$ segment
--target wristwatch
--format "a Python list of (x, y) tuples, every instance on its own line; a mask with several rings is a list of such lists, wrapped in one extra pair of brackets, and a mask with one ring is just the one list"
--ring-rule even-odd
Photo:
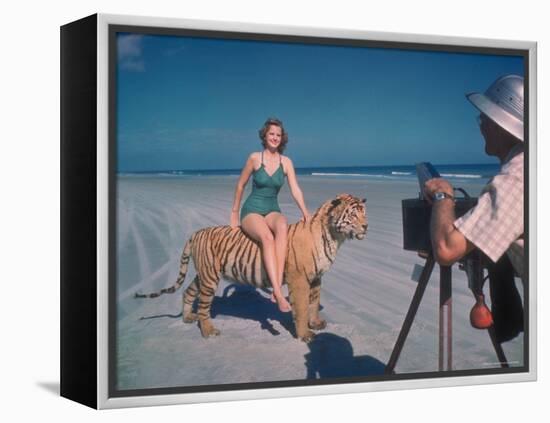
[(434, 202), (440, 201), (445, 199), (449, 199), (453, 201), (454, 201), (454, 197), (451, 195), (445, 192), (436, 192), (434, 195), (433, 200), (434, 198)]

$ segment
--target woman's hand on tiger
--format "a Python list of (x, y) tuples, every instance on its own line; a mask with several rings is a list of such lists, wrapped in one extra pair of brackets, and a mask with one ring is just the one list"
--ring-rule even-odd
[(230, 222), (230, 226), (233, 228), (235, 228), (239, 226), (239, 221), (238, 212), (236, 211), (232, 211), (231, 213)]
[(307, 210), (303, 215), (301, 221), (305, 223), (309, 222), (311, 220), (311, 216)]

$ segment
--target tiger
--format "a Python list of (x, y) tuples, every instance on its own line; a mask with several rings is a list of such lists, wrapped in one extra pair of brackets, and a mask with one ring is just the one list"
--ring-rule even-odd
[[(313, 330), (323, 330), (327, 322), (319, 317), (321, 278), (335, 260), (338, 249), (346, 239), (362, 239), (366, 236), (368, 225), (366, 209), (366, 199), (360, 199), (349, 194), (340, 194), (321, 205), (308, 221), (302, 221), (289, 225), (287, 254), (284, 272), (284, 281), (288, 286), (293, 319), (297, 338), (305, 342), (311, 341), (314, 336)], [(223, 226), (215, 226), (201, 229), (193, 233), (185, 245), (181, 257), (179, 274), (174, 285), (151, 294), (135, 294), (135, 298), (155, 298), (163, 294), (175, 293), (184, 283), (190, 259), (193, 259), (197, 274), (183, 294), (183, 322), (188, 323), (198, 322), (202, 336), (206, 338), (219, 335), (220, 331), (214, 327), (210, 314), (211, 305), (221, 277), (237, 283), (249, 284), (259, 288), (266, 288), (271, 286), (263, 265), (259, 244), (246, 235), (239, 227)], [(197, 313), (193, 312), (193, 304), (198, 296)]]

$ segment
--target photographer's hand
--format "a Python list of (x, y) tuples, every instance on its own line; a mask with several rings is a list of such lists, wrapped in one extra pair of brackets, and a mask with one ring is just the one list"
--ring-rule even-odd
[(425, 183), (423, 191), (425, 199), (431, 204), (433, 202), (433, 198), (436, 192), (443, 192), (447, 194), (452, 197), (454, 197), (454, 193), (452, 185), (446, 180), (441, 178), (434, 178), (429, 180)]

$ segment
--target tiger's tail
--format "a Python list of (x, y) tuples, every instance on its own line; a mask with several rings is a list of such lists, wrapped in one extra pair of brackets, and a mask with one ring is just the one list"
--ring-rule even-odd
[(183, 284), (187, 273), (188, 267), (189, 262), (191, 257), (191, 252), (193, 241), (193, 237), (189, 239), (184, 248), (180, 261), (180, 269), (179, 274), (176, 281), (174, 285), (170, 287), (161, 289), (160, 291), (148, 294), (142, 294), (138, 292), (135, 293), (135, 298), (154, 298), (158, 297), (163, 294), (171, 294), (177, 291)]

